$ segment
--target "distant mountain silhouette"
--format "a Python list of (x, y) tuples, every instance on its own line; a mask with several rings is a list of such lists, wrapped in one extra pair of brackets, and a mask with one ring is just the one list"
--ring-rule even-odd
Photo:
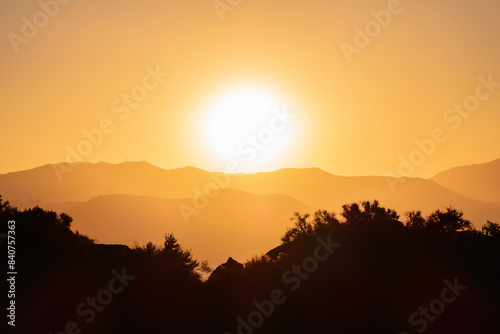
[[(207, 172), (193, 167), (186, 167), (177, 169), (165, 170), (145, 162), (125, 162), (118, 164), (102, 163), (83, 163), (71, 168), (66, 164), (46, 165), (29, 170), (10, 173), (0, 175), (0, 184), (3, 196), (11, 201), (38, 201), (51, 202), (74, 201), (85, 201), (100, 195), (117, 194), (147, 195), (168, 198), (188, 198), (193, 196), (193, 189), (196, 185), (203, 184), (213, 181)], [(68, 170), (72, 171), (63, 173), (60, 180), (55, 170)]]
[(489, 163), (477, 164), (453, 168), (442, 172), (432, 177), (431, 179), (441, 185), (451, 190), (468, 197), (488, 203), (495, 202), (500, 202), (500, 158)]

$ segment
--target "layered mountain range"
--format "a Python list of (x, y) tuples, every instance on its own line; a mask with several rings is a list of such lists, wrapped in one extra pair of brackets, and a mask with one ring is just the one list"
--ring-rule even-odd
[(126, 162), (118, 164), (100, 163), (82, 163), (78, 165), (56, 164), (0, 175), (0, 193), (4, 199), (21, 208), (39, 206), (46, 209), (67, 213), (74, 218), (72, 228), (100, 242), (111, 244), (142, 245), (148, 242), (161, 243), (165, 233), (174, 233), (181, 243), (192, 251), (200, 259), (206, 259), (214, 265), (224, 262), (229, 255), (240, 261), (266, 252), (277, 244), (291, 222), (294, 212), (312, 213), (319, 208), (339, 212), (342, 204), (376, 199), (384, 206), (397, 210), (403, 222), (405, 211), (422, 210), (425, 216), (434, 210), (452, 206), (464, 212), (464, 216), (479, 228), (488, 220), (500, 222), (500, 159), (489, 163), (453, 168), (428, 179), (412, 178), (389, 179), (383, 176), (337, 176), (317, 168), (297, 169), (288, 168), (270, 172), (251, 174), (229, 174), (210, 172), (192, 167), (166, 170), (144, 162)]

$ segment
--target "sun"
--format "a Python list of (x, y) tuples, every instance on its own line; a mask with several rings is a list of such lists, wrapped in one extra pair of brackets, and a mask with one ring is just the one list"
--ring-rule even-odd
[(237, 171), (246, 173), (273, 170), (281, 168), (285, 163), (286, 157), (292, 142), (295, 117), (292, 111), (287, 108), (286, 102), (275, 93), (253, 87), (241, 87), (225, 91), (212, 99), (204, 109), (202, 138), (205, 147), (220, 168), (227, 169), (228, 164), (239, 165)]

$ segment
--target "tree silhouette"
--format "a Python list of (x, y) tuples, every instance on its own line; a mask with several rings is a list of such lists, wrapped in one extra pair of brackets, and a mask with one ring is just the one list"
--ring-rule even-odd
[(425, 219), (422, 215), (422, 213), (419, 209), (418, 211), (410, 211), (405, 213), (405, 214), (407, 218), (405, 225), (408, 230), (413, 231), (421, 231), (425, 229), (426, 220)]
[(285, 234), (281, 239), (282, 243), (286, 244), (292, 241), (316, 235), (328, 233), (341, 226), (342, 224), (336, 217), (335, 213), (324, 210), (317, 210), (312, 218), (312, 221), (309, 220), (311, 214), (301, 214), (296, 211), (291, 219), (294, 223), (294, 227), (288, 228)]
[(428, 231), (435, 233), (447, 233), (447, 234), (460, 231), (471, 230), (473, 229), (471, 222), (463, 218), (463, 212), (457, 210), (452, 207), (448, 207), (445, 211), (437, 210), (432, 213), (428, 216), (426, 220), (425, 227)]
[(160, 252), (160, 248), (156, 245), (149, 241), (146, 245), (142, 246), (138, 246), (138, 245), (134, 247), (134, 251), (138, 254), (145, 257), (152, 257), (156, 256)]
[(296, 211), (291, 219), (291, 220), (295, 222), (293, 228), (288, 228), (286, 234), (280, 239), (284, 243), (288, 243), (294, 240), (305, 237), (310, 236), (314, 234), (314, 227), (311, 222), (307, 221), (310, 216), (311, 215), (307, 214), (302, 215)]
[(317, 210), (314, 215), (314, 231), (318, 234), (328, 233), (330, 231), (337, 229), (342, 226), (342, 223), (336, 218), (336, 214), (334, 212), (330, 212), (326, 210)]
[(372, 203), (369, 201), (361, 201), (361, 207), (356, 203), (346, 204), (342, 206), (343, 210), (342, 215), (345, 219), (346, 224), (366, 224), (372, 222), (384, 222), (397, 221), (399, 218), (397, 212), (391, 209), (387, 209), (380, 206), (379, 202), (376, 200)]
[(482, 233), (490, 237), (496, 238), (500, 238), (500, 224), (492, 222), (488, 220), (486, 224), (482, 226)]
[(164, 247), (160, 250), (159, 255), (162, 257), (170, 258), (175, 265), (179, 266), (183, 266), (193, 271), (199, 266), (199, 262), (195, 260), (190, 252), (183, 249), (182, 248), (178, 241), (172, 233), (165, 235)]
[(2, 221), (6, 221), (11, 220), (18, 211), (16, 208), (11, 207), (9, 202), (3, 200), (1, 194), (0, 197), (0, 218)]

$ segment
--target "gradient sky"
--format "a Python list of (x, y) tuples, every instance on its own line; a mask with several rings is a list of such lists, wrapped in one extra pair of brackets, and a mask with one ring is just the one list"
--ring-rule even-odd
[[(113, 128), (85, 159), (91, 162), (105, 161), (116, 163), (125, 160), (144, 160), (166, 169), (192, 165), (205, 169), (223, 171), (227, 161), (207, 150), (206, 128), (210, 122), (212, 102), (242, 87), (253, 87), (276, 98), (294, 114), (289, 136), (293, 137), (273, 160), (254, 171), (291, 167), (318, 167), (337, 175), (381, 175), (387, 172), (397, 173), (401, 156), (407, 158), (417, 149), (415, 141), (430, 138), (435, 128), (442, 128), (446, 138), (410, 175), (426, 177), (453, 166), (490, 161), (500, 157), (500, 86), (459, 125), (443, 118), (447, 110), (475, 93), (480, 76), (500, 82), (500, 2), (493, 0), (413, 0), (401, 0), (398, 12), (348, 63), (341, 49), (341, 43), (355, 44), (356, 27), (363, 28), (375, 19), (370, 12), (385, 10), (392, 1), (246, 0), (220, 16), (211, 0), (73, 1), (60, 5), (58, 11), (44, 24), (38, 1), (3, 0), (0, 6), (0, 68), (1, 72), (0, 173), (32, 168), (43, 164), (65, 161), (67, 146), (75, 148), (85, 138), (81, 131), (98, 128), (103, 119), (110, 119)], [(169, 73), (127, 116), (113, 111), (112, 103), (141, 83), (149, 70), (158, 68)], [(37, 32), (14, 48), (11, 33), (23, 36), (23, 16), (33, 23), (33, 15), (41, 22)]]

